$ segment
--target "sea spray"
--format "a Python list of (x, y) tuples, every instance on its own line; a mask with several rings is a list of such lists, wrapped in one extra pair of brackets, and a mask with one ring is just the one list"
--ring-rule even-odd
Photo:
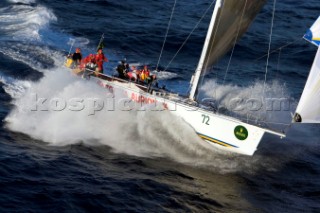
[[(161, 110), (143, 110), (139, 108), (128, 110), (118, 104), (123, 102), (119, 100), (127, 98), (120, 91), (116, 91), (116, 100), (107, 89), (103, 88), (91, 81), (87, 81), (81, 78), (74, 76), (65, 70), (55, 70), (57, 71), (47, 72), (44, 77), (38, 82), (34, 82), (24, 93), (13, 100), (15, 107), (6, 119), (7, 125), (11, 130), (22, 132), (55, 145), (65, 145), (80, 142), (85, 142), (95, 138), (100, 143), (109, 145), (117, 151), (126, 153), (139, 155), (140, 150), (145, 148), (137, 146), (132, 142), (132, 138), (136, 137), (139, 142), (145, 136), (151, 134), (146, 140), (153, 139), (151, 129), (155, 133), (159, 131), (163, 128), (163, 133), (171, 131), (172, 115), (168, 112), (164, 112)], [(75, 110), (76, 106), (72, 105), (73, 108), (65, 107), (64, 100), (67, 103), (77, 98), (84, 106)], [(92, 104), (94, 100), (104, 101), (102, 107), (96, 108), (100, 103)], [(159, 140), (165, 138), (166, 134), (159, 135)], [(148, 152), (163, 152), (163, 150), (156, 151), (153, 149)], [(195, 135), (189, 126), (188, 130), (191, 134)], [(157, 123), (155, 129), (151, 123)], [(174, 144), (174, 140), (169, 142)], [(86, 103), (92, 103), (87, 106)], [(169, 123), (163, 116), (169, 120)], [(169, 134), (173, 135), (173, 131)]]
[(280, 124), (281, 128), (287, 126), (291, 121), (291, 113), (294, 109), (297, 101), (292, 98), (287, 90), (286, 86), (276, 81), (269, 83), (264, 86), (263, 82), (256, 81), (246, 87), (242, 87), (235, 85), (225, 84), (227, 85), (221, 85), (214, 80), (210, 80), (204, 84), (201, 88), (203, 95), (202, 100), (208, 101), (207, 99), (211, 100), (218, 113), (226, 114), (230, 116), (236, 117), (254, 124)]
[[(114, 106), (120, 103), (119, 100), (126, 98), (122, 90), (115, 90), (113, 95), (106, 88), (102, 88), (92, 81), (88, 81), (73, 75), (65, 69), (58, 69), (47, 72), (39, 82), (30, 82), (30, 86), (25, 91), (21, 90), (21, 94), (13, 97), (14, 108), (5, 119), (6, 125), (10, 130), (24, 133), (55, 146), (61, 146), (80, 143), (90, 146), (105, 145), (111, 147), (114, 152), (146, 157), (165, 157), (184, 164), (201, 167), (220, 172), (232, 172), (239, 171), (248, 168), (252, 171), (261, 167), (256, 154), (255, 160), (250, 160), (246, 157), (219, 151), (199, 138), (190, 125), (184, 122), (182, 118), (174, 116), (168, 111), (161, 110), (161, 106), (147, 105), (142, 106), (136, 105), (128, 110), (120, 106)], [(83, 109), (66, 108), (62, 109), (57, 106), (41, 106), (37, 109), (33, 108), (35, 103), (34, 94), (39, 98), (47, 99), (48, 103), (53, 100), (63, 100), (69, 101), (76, 98), (86, 101), (99, 100), (105, 100), (103, 107), (99, 106), (100, 102), (95, 105), (84, 105)], [(105, 104), (114, 97), (115, 103), (110, 105)], [(271, 166), (272, 161), (268, 164), (272, 169), (277, 166)]]

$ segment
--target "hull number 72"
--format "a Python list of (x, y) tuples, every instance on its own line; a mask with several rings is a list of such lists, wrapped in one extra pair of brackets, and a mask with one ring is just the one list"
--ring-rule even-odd
[(206, 115), (202, 114), (203, 120), (202, 118), (202, 123), (207, 125), (211, 125), (209, 124), (210, 118), (210, 117)]

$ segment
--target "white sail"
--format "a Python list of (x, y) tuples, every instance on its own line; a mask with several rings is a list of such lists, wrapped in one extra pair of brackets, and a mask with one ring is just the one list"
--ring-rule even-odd
[(320, 16), (304, 36), (305, 39), (315, 45), (319, 47), (316, 55), (304, 89), (297, 108), (296, 112), (294, 116), (293, 122), (312, 123), (320, 123)]
[(320, 44), (320, 15), (319, 17), (316, 21), (304, 36), (305, 39), (310, 42), (316, 45), (317, 46), (319, 46)]
[(310, 123), (320, 123), (320, 47), (319, 47), (313, 64), (306, 84), (302, 95), (298, 105), (294, 119), (295, 122)]
[(192, 86), (189, 98), (194, 100), (197, 93), (198, 83), (201, 75), (211, 68), (213, 64), (217, 62), (235, 43), (247, 30), (250, 25), (263, 6), (267, 0), (217, 0), (215, 6), (202, 52), (192, 83)]

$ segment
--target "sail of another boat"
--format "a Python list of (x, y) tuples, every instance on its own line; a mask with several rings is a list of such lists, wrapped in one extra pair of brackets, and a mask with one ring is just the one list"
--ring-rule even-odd
[(296, 112), (294, 116), (293, 122), (310, 123), (320, 123), (320, 16), (305, 35), (304, 38), (308, 41), (317, 46), (318, 46), (318, 50), (316, 55), (304, 89), (297, 108)]

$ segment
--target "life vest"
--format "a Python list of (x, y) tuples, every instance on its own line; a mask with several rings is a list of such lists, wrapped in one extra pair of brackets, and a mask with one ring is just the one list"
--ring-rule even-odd
[(146, 78), (148, 78), (150, 75), (150, 71), (148, 70), (145, 71)]
[(150, 71), (147, 69), (148, 70), (142, 69), (144, 70), (141, 70), (140, 78), (142, 82), (143, 81), (147, 82), (151, 79), (149, 79), (150, 75)]
[(144, 70), (143, 69), (140, 73), (140, 77), (141, 81), (143, 81), (147, 78), (146, 74)]
[(65, 66), (69, 68), (70, 68), (73, 62), (72, 58), (68, 58), (65, 63)]

